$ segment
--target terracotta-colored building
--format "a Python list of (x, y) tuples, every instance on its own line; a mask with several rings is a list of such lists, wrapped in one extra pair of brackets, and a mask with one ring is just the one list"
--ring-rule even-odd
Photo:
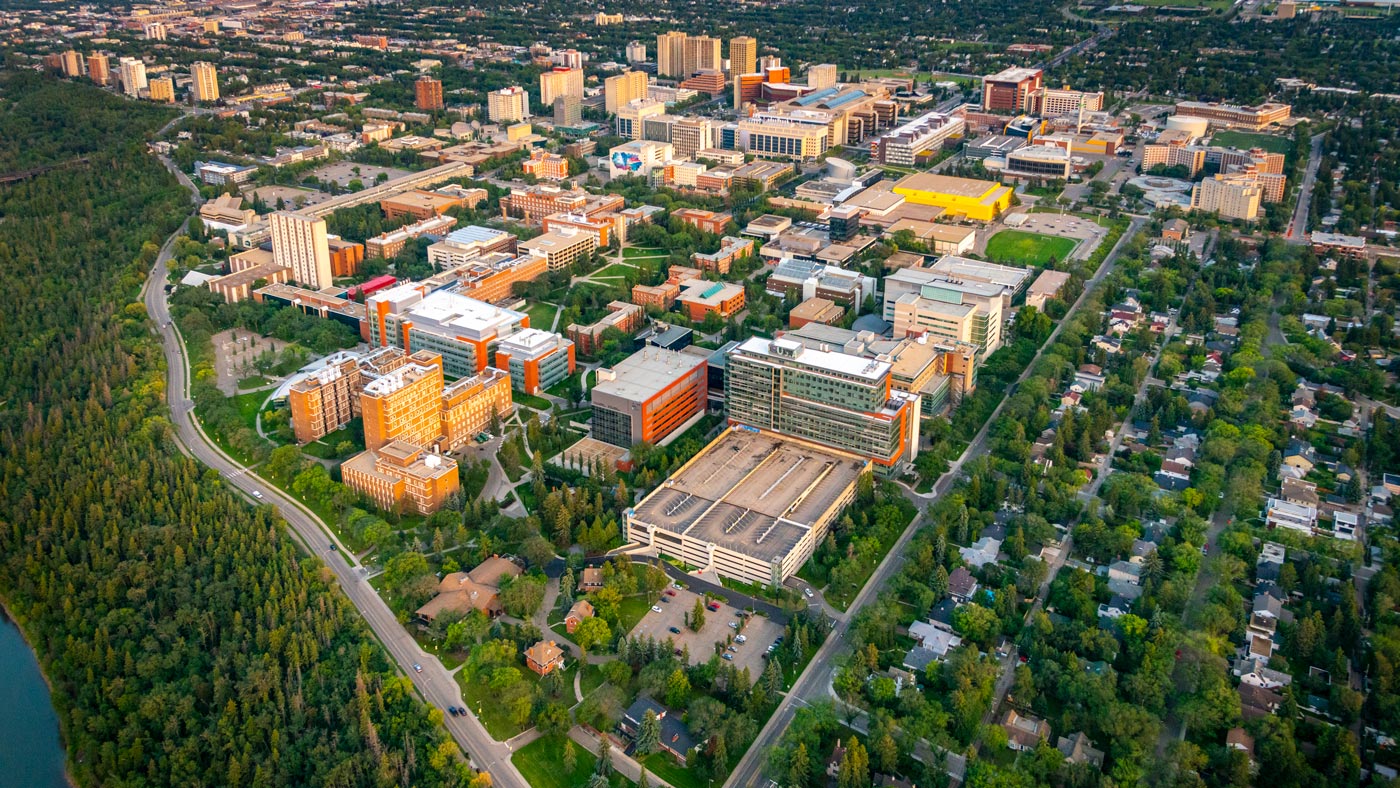
[(363, 244), (334, 237), (328, 237), (327, 242), (329, 250), (332, 273), (333, 277), (348, 277), (355, 276), (365, 256), (365, 248)]
[(733, 219), (729, 213), (719, 213), (698, 209), (685, 208), (672, 211), (671, 217), (691, 225), (705, 232), (717, 234), (722, 234)]
[(498, 594), (502, 579), (519, 577), (524, 572), (516, 563), (498, 556), (492, 556), (468, 572), (456, 572), (448, 574), (441, 580), (435, 597), (416, 611), (416, 617), (431, 624), (442, 612), (468, 613), (472, 610), (479, 610), (489, 617), (494, 618), (504, 612), (499, 600)]
[(578, 626), (584, 619), (593, 617), (595, 613), (593, 606), (588, 600), (579, 600), (575, 602), (566, 615), (564, 621), (567, 633), (573, 634)]
[(575, 344), (578, 354), (591, 355), (599, 346), (607, 329), (615, 329), (629, 335), (634, 334), (642, 328), (645, 322), (645, 311), (643, 307), (621, 301), (613, 301), (608, 305), (609, 313), (594, 323), (588, 325), (572, 324), (567, 327), (566, 334)]
[(547, 675), (555, 670), (564, 668), (564, 651), (553, 641), (540, 641), (525, 650), (525, 658), (527, 667), (541, 676)]
[(634, 304), (647, 308), (654, 307), (664, 311), (669, 310), (679, 295), (680, 289), (678, 284), (667, 282), (657, 286), (635, 285), (632, 290), (632, 300)]
[(450, 457), (428, 452), (421, 447), (404, 441), (392, 441), (375, 450), (367, 450), (345, 461), (341, 466), (342, 480), (348, 486), (366, 495), (380, 508), (389, 511), (398, 510), (428, 515), (438, 511), (460, 488), (457, 462)]
[(677, 300), (684, 307), (687, 317), (693, 321), (703, 321), (711, 312), (725, 319), (743, 310), (746, 302), (745, 289), (742, 285), (697, 279), (687, 281), (681, 285), (681, 292)]
[(537, 149), (531, 153), (530, 157), (521, 163), (523, 172), (543, 180), (559, 181), (569, 177), (569, 162), (567, 158), (556, 154)]

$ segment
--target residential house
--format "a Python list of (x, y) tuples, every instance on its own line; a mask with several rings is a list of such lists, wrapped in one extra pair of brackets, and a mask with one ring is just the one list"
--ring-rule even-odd
[(503, 611), (498, 594), (502, 578), (507, 577), (513, 578), (523, 574), (523, 570), (511, 560), (494, 555), (469, 572), (457, 572), (446, 575), (440, 582), (435, 597), (416, 611), (417, 618), (427, 623), (434, 621), (442, 612), (467, 613), (473, 610), (479, 610), (491, 618), (500, 615)]
[(542, 677), (556, 670), (562, 669), (564, 665), (564, 651), (553, 641), (542, 641), (537, 642), (525, 650), (525, 658), (527, 667)]
[(1248, 627), (1249, 634), (1262, 636), (1272, 639), (1275, 635), (1279, 621), (1283, 613), (1282, 602), (1268, 594), (1261, 593), (1254, 596)]
[(1108, 586), (1111, 593), (1133, 600), (1142, 595), (1141, 580), (1144, 564), (1126, 561), (1118, 561), (1109, 565), (1106, 572), (1108, 579)]
[(984, 535), (970, 547), (960, 547), (960, 553), (962, 557), (969, 565), (980, 569), (988, 564), (996, 562), (1002, 540)]
[(961, 638), (956, 635), (951, 626), (937, 622), (927, 621), (916, 621), (909, 626), (908, 630), (910, 635), (916, 642), (917, 646), (933, 653), (935, 659), (944, 659), (951, 651), (962, 643)]
[(673, 714), (667, 708), (651, 698), (644, 695), (638, 698), (625, 712), (620, 727), (624, 734), (635, 738), (648, 711), (652, 712), (660, 723), (660, 746), (684, 767), (690, 752), (702, 742), (696, 741), (679, 715)]
[(1013, 750), (1020, 751), (1027, 751), (1034, 750), (1041, 741), (1048, 739), (1051, 733), (1049, 724), (1045, 721), (1029, 715), (1022, 715), (1014, 709), (1008, 709), (1001, 724), (1008, 736), (1008, 747)]
[(966, 568), (959, 566), (949, 576), (949, 595), (959, 604), (970, 602), (977, 592), (979, 585), (977, 581)]
[(1234, 750), (1238, 750), (1245, 753), (1252, 765), (1254, 761), (1255, 740), (1242, 728), (1236, 727), (1229, 730), (1226, 737), (1226, 748)]
[(1283, 696), (1275, 690), (1256, 686), (1249, 684), (1242, 684), (1237, 687), (1237, 691), (1240, 696), (1243, 715), (1247, 719), (1253, 719), (1273, 714), (1283, 704)]
[(593, 617), (595, 613), (593, 606), (587, 599), (582, 599), (575, 602), (571, 607), (564, 619), (567, 633), (573, 634), (578, 626), (584, 619)]
[(588, 592), (597, 590), (603, 588), (603, 574), (601, 569), (597, 567), (584, 567), (581, 572), (578, 584), (578, 590), (581, 592)]
[(1072, 388), (1081, 392), (1100, 390), (1105, 382), (1105, 377), (1100, 366), (1095, 364), (1083, 364), (1077, 370)]
[(1256, 658), (1241, 657), (1236, 660), (1234, 672), (1240, 679), (1242, 684), (1246, 684), (1265, 689), (1275, 689), (1291, 685), (1293, 676), (1285, 672), (1272, 669), (1267, 667), (1267, 661)]
[(1096, 769), (1102, 769), (1104, 758), (1104, 753), (1094, 747), (1088, 737), (1082, 732), (1076, 732), (1067, 737), (1059, 737), (1056, 747), (1070, 764), (1091, 763)]

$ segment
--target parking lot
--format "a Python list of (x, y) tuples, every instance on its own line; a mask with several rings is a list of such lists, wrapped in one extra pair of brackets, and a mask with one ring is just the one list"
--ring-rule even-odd
[[(715, 643), (726, 644), (734, 637), (741, 634), (747, 639), (745, 643), (733, 643), (732, 663), (741, 669), (747, 668), (751, 677), (756, 679), (764, 670), (766, 649), (783, 633), (783, 626), (763, 616), (739, 617), (737, 609), (718, 600), (719, 611), (705, 610), (705, 623), (700, 632), (691, 631), (685, 624), (686, 615), (692, 611), (698, 595), (688, 590), (670, 588), (676, 595), (666, 597), (670, 602), (657, 602), (661, 612), (648, 611), (631, 633), (631, 637), (650, 636), (662, 642), (668, 638), (674, 641), (676, 648), (689, 649), (692, 665), (708, 660), (713, 653)], [(679, 634), (670, 631), (671, 626), (680, 630)], [(740, 629), (731, 628), (730, 623), (738, 624)]]

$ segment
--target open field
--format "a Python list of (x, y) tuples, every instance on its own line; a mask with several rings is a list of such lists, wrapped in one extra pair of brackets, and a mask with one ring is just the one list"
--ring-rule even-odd
[(992, 237), (987, 241), (986, 256), (991, 261), (1015, 263), (1030, 266), (1046, 265), (1051, 260), (1064, 260), (1074, 249), (1078, 243), (1075, 239), (1065, 238), (1016, 230), (1003, 230)]
[(1212, 143), (1219, 146), (1232, 147), (1246, 150), (1257, 146), (1269, 152), (1288, 154), (1293, 148), (1293, 141), (1285, 137), (1267, 134), (1260, 134), (1236, 131), (1220, 131), (1213, 135)]

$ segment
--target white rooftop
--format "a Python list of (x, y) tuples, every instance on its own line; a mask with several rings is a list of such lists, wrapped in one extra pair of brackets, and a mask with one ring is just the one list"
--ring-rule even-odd
[(851, 355), (841, 352), (809, 348), (798, 342), (782, 339), (769, 340), (761, 337), (751, 337), (733, 349), (730, 353), (743, 353), (781, 361), (791, 359), (804, 366), (847, 376), (873, 381), (877, 381), (889, 375), (891, 366), (888, 362)]

